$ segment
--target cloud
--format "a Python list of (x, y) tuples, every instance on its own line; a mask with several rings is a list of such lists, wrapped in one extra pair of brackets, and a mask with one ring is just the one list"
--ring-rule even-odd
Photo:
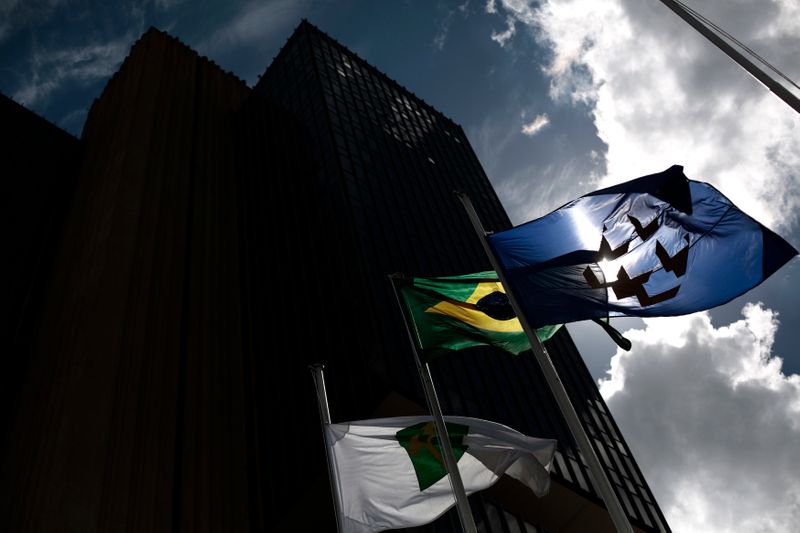
[[(540, 69), (550, 82), (549, 94), (555, 105), (588, 109), (606, 152), (599, 151), (598, 188), (683, 163), (688, 177), (713, 183), (741, 208), (778, 232), (790, 231), (800, 220), (800, 117), (661, 3), (630, 0), (543, 0), (539, 2), (500, 0), (494, 3), (498, 17), (512, 17), (516, 30), (526, 29), (550, 52)], [(608, 379), (601, 383), (604, 394), (674, 531), (794, 531), (800, 520), (800, 416), (800, 376), (781, 373), (782, 361), (771, 353), (778, 326), (776, 314), (760, 305), (746, 305), (743, 319), (721, 328), (712, 326), (708, 312), (674, 319), (645, 320), (645, 329), (625, 332), (634, 344), (632, 352), (615, 354)], [(701, 12), (797, 80), (800, 76), (800, 5), (795, 1), (704, 1)], [(523, 186), (513, 175), (499, 184), (516, 190), (515, 202), (533, 205), (554, 192), (552, 183), (557, 177), (561, 188), (575, 188), (578, 174), (570, 172)], [(504, 43), (507, 49), (516, 36), (513, 32)]]
[[(798, 222), (800, 200), (800, 116), (660, 3), (646, 3), (630, 0), (599, 2), (591, 0), (546, 0), (536, 4), (515, 0), (503, 0), (497, 11), (532, 28), (539, 42), (552, 49), (552, 57), (543, 70), (551, 79), (550, 92), (552, 99), (590, 104), (599, 136), (608, 146), (604, 186), (665, 169), (674, 163), (683, 164), (688, 177), (712, 183), (744, 210), (773, 229), (784, 230)], [(703, 3), (703, 13), (797, 80), (800, 75), (800, 66), (795, 59), (800, 53), (800, 3), (787, 1), (760, 2), (751, 0), (733, 3), (720, 0)]]
[[(499, 32), (493, 31), (490, 38), (495, 41), (503, 48), (507, 44), (516, 33), (516, 26), (517, 22), (531, 26), (536, 22), (535, 12), (535, 6), (531, 3), (525, 0), (501, 0), (502, 9), (506, 14), (506, 30)], [(486, 5), (485, 10), (487, 13), (494, 14), (499, 12), (496, 0), (489, 0)]]
[[(441, 51), (444, 47), (449, 31), (455, 11), (453, 10), (449, 10), (440, 23), (436, 34), (433, 41), (434, 46), (436, 49)], [(463, 6), (459, 6), (460, 10)]]
[[(536, 15), (537, 11), (534, 3), (527, 0), (501, 0), (502, 9), (509, 17), (526, 25), (533, 26), (536, 22)], [(492, 13), (499, 12), (496, 2), (492, 2), (493, 11), (489, 11), (489, 7), (487, 4), (487, 12)]]
[(79, 136), (82, 127), (88, 114), (89, 108), (84, 106), (82, 106), (67, 113), (55, 122), (61, 128), (74, 135)]
[(19, 3), (19, 0), (0, 0), (0, 43), (8, 34), (9, 36), (12, 27), (11, 20), (11, 15)]
[(495, 175), (504, 158), (505, 151), (517, 133), (505, 127), (505, 123), (498, 115), (486, 115), (480, 125), (471, 127), (469, 133), (470, 141), (488, 175)]
[(675, 532), (793, 532), (800, 520), (800, 376), (781, 373), (782, 360), (771, 353), (774, 337), (779, 324), (775, 313), (759, 304), (747, 304), (742, 311), (744, 318), (724, 327), (714, 328), (707, 312), (678, 318), (645, 319), (645, 329), (625, 332), (634, 345), (630, 352), (616, 351), (607, 380), (600, 381), (601, 391)]
[(504, 31), (500, 32), (493, 31), (491, 35), (491, 39), (497, 42), (503, 48), (509, 40), (513, 37), (516, 31), (516, 25), (514, 17), (507, 17), (506, 22), (506, 28)]
[[(541, 217), (552, 211), (553, 207), (561, 205), (592, 189), (598, 177), (594, 166), (588, 166), (585, 160), (575, 158), (543, 165), (535, 162), (516, 170), (496, 185), (496, 189), (514, 224), (520, 224)], [(582, 181), (574, 181), (573, 176), (584, 176)], [(536, 176), (538, 180), (532, 180), (530, 176)], [(530, 198), (537, 198), (532, 202)]]
[(57, 8), (64, 3), (64, 0), (31, 0), (24, 2), (17, 0), (0, 0), (0, 43), (21, 30), (46, 22), (54, 15)]
[(19, 0), (0, 0), (0, 14), (5, 15), (9, 13), (20, 3)]
[(546, 114), (541, 114), (536, 116), (533, 120), (523, 125), (521, 131), (524, 135), (533, 136), (540, 131), (551, 122)]
[(155, 6), (162, 11), (166, 11), (171, 9), (177, 5), (183, 2), (185, 0), (155, 0)]
[(312, 0), (276, 0), (268, 3), (255, 1), (247, 3), (238, 11), (236, 15), (215, 32), (205, 41), (199, 44), (197, 48), (205, 53), (212, 55), (224, 53), (242, 47), (257, 46), (268, 43), (271, 35), (280, 30), (296, 25), (302, 14), (307, 12)]
[[(31, 42), (30, 52), (25, 58), (27, 69), (16, 76), (16, 88), (8, 90), (13, 99), (28, 107), (40, 108), (47, 104), (53, 95), (65, 89), (88, 86), (111, 76), (117, 69), (135, 40), (143, 32), (145, 21), (145, 10), (143, 5), (135, 2), (122, 6), (114, 17), (108, 17), (104, 10), (95, 12), (72, 9), (68, 15), (71, 21), (92, 19), (93, 27), (82, 33), (58, 31), (45, 33), (48, 37), (47, 44), (39, 44), (38, 31), (30, 30)], [(63, 15), (58, 8), (67, 4), (64, 0), (39, 0), (20, 4), (14, 15), (20, 23), (20, 28), (44, 23), (50, 18)], [(69, 122), (74, 125), (74, 119)]]
[(469, 17), (469, 0), (465, 0), (462, 4), (457, 5), (456, 9), (448, 10), (439, 24), (437, 32), (434, 37), (433, 44), (436, 49), (440, 51), (443, 49), (446, 42), (453, 19), (457, 9), (465, 20)]
[(28, 107), (45, 102), (52, 93), (67, 83), (74, 83), (85, 85), (109, 77), (117, 68), (125, 56), (135, 38), (130, 34), (105, 43), (94, 43), (58, 50), (34, 48), (31, 57), (31, 68), (29, 76), (22, 83), (12, 96), (18, 102)]

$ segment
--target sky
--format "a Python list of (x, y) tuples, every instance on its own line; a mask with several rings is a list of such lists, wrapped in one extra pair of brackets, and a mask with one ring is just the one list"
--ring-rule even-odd
[[(138, 37), (151, 25), (169, 32), (252, 86), (302, 18), (309, 20), (462, 126), (515, 225), (540, 216), (589, 191), (682, 164), (688, 178), (710, 182), (742, 209), (800, 249), (800, 116), (656, 0), (401, 0), (141, 1), (0, 0), (0, 91), (78, 137), (89, 107)], [(800, 261), (794, 259), (757, 288), (719, 308), (685, 317), (613, 320), (634, 344), (629, 352), (620, 351), (598, 327), (583, 322), (567, 326), (675, 532), (795, 531), (800, 519)], [(738, 38), (794, 80), (800, 82), (800, 2), (796, 0), (686, 0), (688, 4)]]

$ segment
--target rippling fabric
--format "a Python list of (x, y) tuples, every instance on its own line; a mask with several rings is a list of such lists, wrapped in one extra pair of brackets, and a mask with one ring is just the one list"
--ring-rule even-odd
[(743, 212), (711, 185), (686, 179), (681, 166), (676, 165), (661, 173), (646, 176), (583, 196), (540, 218), (487, 238), (510, 287), (532, 327), (550, 324), (613, 316), (675, 316), (711, 308), (727, 302), (757, 285), (797, 254), (796, 250), (784, 240)]

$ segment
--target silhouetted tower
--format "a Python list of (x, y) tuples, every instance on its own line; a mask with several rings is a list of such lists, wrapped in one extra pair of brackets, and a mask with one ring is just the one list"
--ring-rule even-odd
[[(489, 263), (453, 190), (468, 192), (488, 229), (508, 229), (509, 221), (462, 128), (307, 22), (302, 22), (253, 89), (169, 36), (151, 28), (138, 42), (91, 109), (79, 145), (67, 149), (75, 158), (62, 172), (78, 176), (61, 203), (67, 215), (40, 231), (58, 236), (44, 250), (56, 259), (28, 282), (41, 296), (22, 314), (22, 303), (10, 305), (11, 315), (25, 316), (15, 342), (18, 388), (10, 408), (0, 491), (0, 511), (14, 531), (333, 531), (334, 525), (318, 414), (308, 364), (324, 360), (334, 421), (420, 413), (424, 402), (415, 367), (387, 276), (395, 272), (425, 276), (469, 273), (489, 269)], [(499, 421), (530, 435), (559, 439), (552, 494), (526, 500), (511, 479), (470, 498), (477, 520), (489, 531), (609, 531), (612, 525), (534, 360), (485, 348), (466, 351), (434, 362), (433, 370), (445, 412)], [(547, 346), (634, 525), (646, 531), (667, 531), (666, 522), (568, 334), (564, 329)], [(422, 531), (458, 531), (458, 521), (453, 511)], [(31, 190), (23, 200), (34, 203), (37, 193)]]

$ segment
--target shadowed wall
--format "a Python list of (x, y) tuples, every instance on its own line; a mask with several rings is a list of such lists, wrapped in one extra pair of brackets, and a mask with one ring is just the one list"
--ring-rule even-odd
[[(488, 261), (452, 189), (468, 191), (488, 228), (504, 229), (509, 221), (462, 128), (311, 25), (303, 21), (254, 89), (171, 37), (152, 28), (141, 38), (91, 109), (80, 142), (7, 101), (2, 109), (34, 129), (19, 145), (49, 147), (52, 157), (29, 163), (47, 177), (18, 183), (15, 193), (34, 209), (8, 209), (25, 231), (12, 235), (20, 258), (5, 279), (13, 295), (2, 311), (23, 326), (3, 330), (17, 352), (8, 383), (3, 462), (0, 474), (0, 511), (13, 531), (150, 532), (332, 530), (333, 520), (320, 428), (308, 363), (325, 361), (334, 421), (415, 413), (425, 402), (387, 275), (400, 270), (411, 275), (459, 274), (489, 269)], [(496, 420), (532, 435), (559, 439), (553, 477), (557, 485), (551, 495), (532, 503), (509, 483), (471, 498), (478, 522), (490, 532), (512, 531), (528, 522), (555, 531), (609, 530), (610, 524), (581, 457), (533, 359), (480, 348), (435, 362), (433, 371), (446, 412)], [(635, 525), (647, 531), (668, 527), (566, 330), (548, 344), (567, 388)], [(454, 512), (418, 531), (458, 531)], [(24, 175), (28, 160), (18, 157), (14, 173)]]

